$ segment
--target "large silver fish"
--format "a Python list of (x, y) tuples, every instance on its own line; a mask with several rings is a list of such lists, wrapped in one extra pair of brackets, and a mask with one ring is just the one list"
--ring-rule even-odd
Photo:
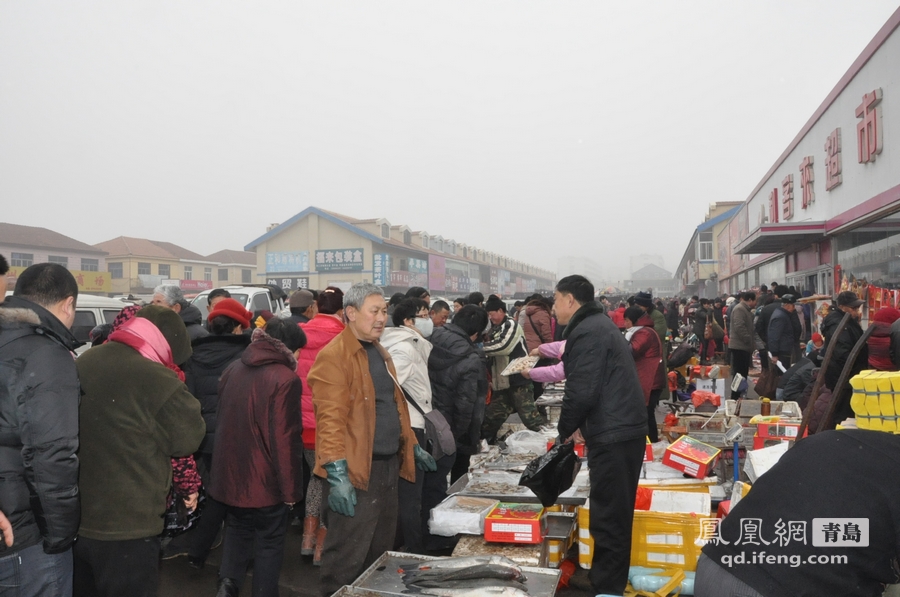
[(503, 556), (493, 555), (483, 555), (479, 556), (475, 556), (452, 558), (447, 558), (435, 560), (430, 560), (423, 562), (416, 567), (420, 570), (454, 568), (463, 568), (487, 564), (496, 564), (514, 567), (518, 567), (515, 562)]
[(518, 566), (511, 566), (499, 564), (482, 564), (463, 568), (453, 568), (407, 571), (402, 578), (405, 584), (416, 584), (422, 586), (439, 586), (434, 584), (425, 585), (424, 582), (434, 583), (458, 580), (477, 579), (494, 579), (524, 582), (525, 578)]

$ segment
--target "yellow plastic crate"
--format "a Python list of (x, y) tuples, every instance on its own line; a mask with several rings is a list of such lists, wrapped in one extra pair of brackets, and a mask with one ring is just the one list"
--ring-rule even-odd
[[(702, 547), (695, 543), (701, 536), (701, 520), (715, 517), (690, 514), (677, 514), (636, 510), (634, 517), (632, 539), (631, 566), (678, 568), (687, 571), (695, 571)], [(579, 508), (578, 517), (579, 565), (585, 569), (590, 569), (592, 560), (594, 543), (589, 531), (589, 508)]]

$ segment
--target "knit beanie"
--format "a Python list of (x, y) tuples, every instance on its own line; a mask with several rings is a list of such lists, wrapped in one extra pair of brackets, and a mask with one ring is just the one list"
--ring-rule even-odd
[(491, 295), (487, 300), (484, 305), (484, 309), (489, 312), (494, 311), (501, 310), (506, 313), (506, 304), (498, 297)]
[(250, 326), (250, 321), (252, 314), (246, 309), (236, 300), (232, 298), (226, 298), (217, 302), (213, 309), (209, 314), (207, 320), (210, 321), (214, 318), (220, 316), (228, 317), (241, 325), (242, 329), (248, 329)]
[(644, 292), (638, 292), (634, 297), (634, 302), (639, 306), (644, 307), (649, 309), (653, 307), (652, 295), (648, 293)]
[(161, 306), (149, 305), (139, 310), (135, 317), (146, 318), (158, 328), (168, 343), (172, 352), (173, 360), (176, 365), (181, 365), (187, 361), (192, 354), (192, 350), (189, 337), (184, 323), (179, 314), (172, 310)]

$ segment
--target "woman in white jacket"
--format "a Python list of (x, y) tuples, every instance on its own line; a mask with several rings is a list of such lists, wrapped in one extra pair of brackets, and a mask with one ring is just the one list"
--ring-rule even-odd
[[(409, 406), (411, 425), (420, 445), (426, 447), (424, 414), (432, 410), (432, 392), (428, 371), (428, 359), (432, 349), (431, 343), (427, 340), (433, 329), (428, 303), (420, 299), (406, 299), (396, 306), (392, 315), (393, 327), (386, 327), (380, 340), (381, 344), (391, 354), (399, 382), (408, 400), (416, 401)], [(417, 469), (415, 484), (403, 479), (399, 480), (398, 495), (400, 536), (397, 541), (410, 553), (424, 553), (422, 517), (421, 509), (424, 472)]]

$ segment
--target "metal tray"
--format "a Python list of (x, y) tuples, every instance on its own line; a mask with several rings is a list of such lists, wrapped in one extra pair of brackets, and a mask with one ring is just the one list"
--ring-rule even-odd
[(398, 593), (391, 593), (387, 592), (361, 588), (350, 586), (344, 586), (336, 592), (332, 594), (332, 597), (395, 597), (399, 595)]
[[(456, 494), (477, 497), (483, 497), (495, 499), (503, 502), (514, 503), (540, 503), (540, 501), (534, 493), (528, 488), (521, 487), (521, 492), (513, 494), (497, 494), (477, 493), (467, 492), (466, 488), (471, 481), (474, 475), (482, 476), (492, 474), (488, 472), (483, 473), (469, 473), (461, 477), (449, 487), (446, 493), (450, 495)], [(566, 505), (574, 505), (579, 506), (583, 505), (588, 495), (578, 496), (567, 496), (565, 492), (556, 500), (555, 504)], [(497, 473), (503, 474), (502, 470)]]
[[(397, 570), (405, 566), (418, 565), (425, 561), (441, 560), (446, 558), (433, 557), (389, 551), (383, 554), (357, 579), (349, 586), (356, 589), (363, 589), (380, 592), (375, 595), (408, 595), (403, 593), (406, 588)], [(527, 579), (525, 583), (528, 594), (532, 597), (554, 597), (561, 573), (556, 569), (521, 566), (521, 568)]]

